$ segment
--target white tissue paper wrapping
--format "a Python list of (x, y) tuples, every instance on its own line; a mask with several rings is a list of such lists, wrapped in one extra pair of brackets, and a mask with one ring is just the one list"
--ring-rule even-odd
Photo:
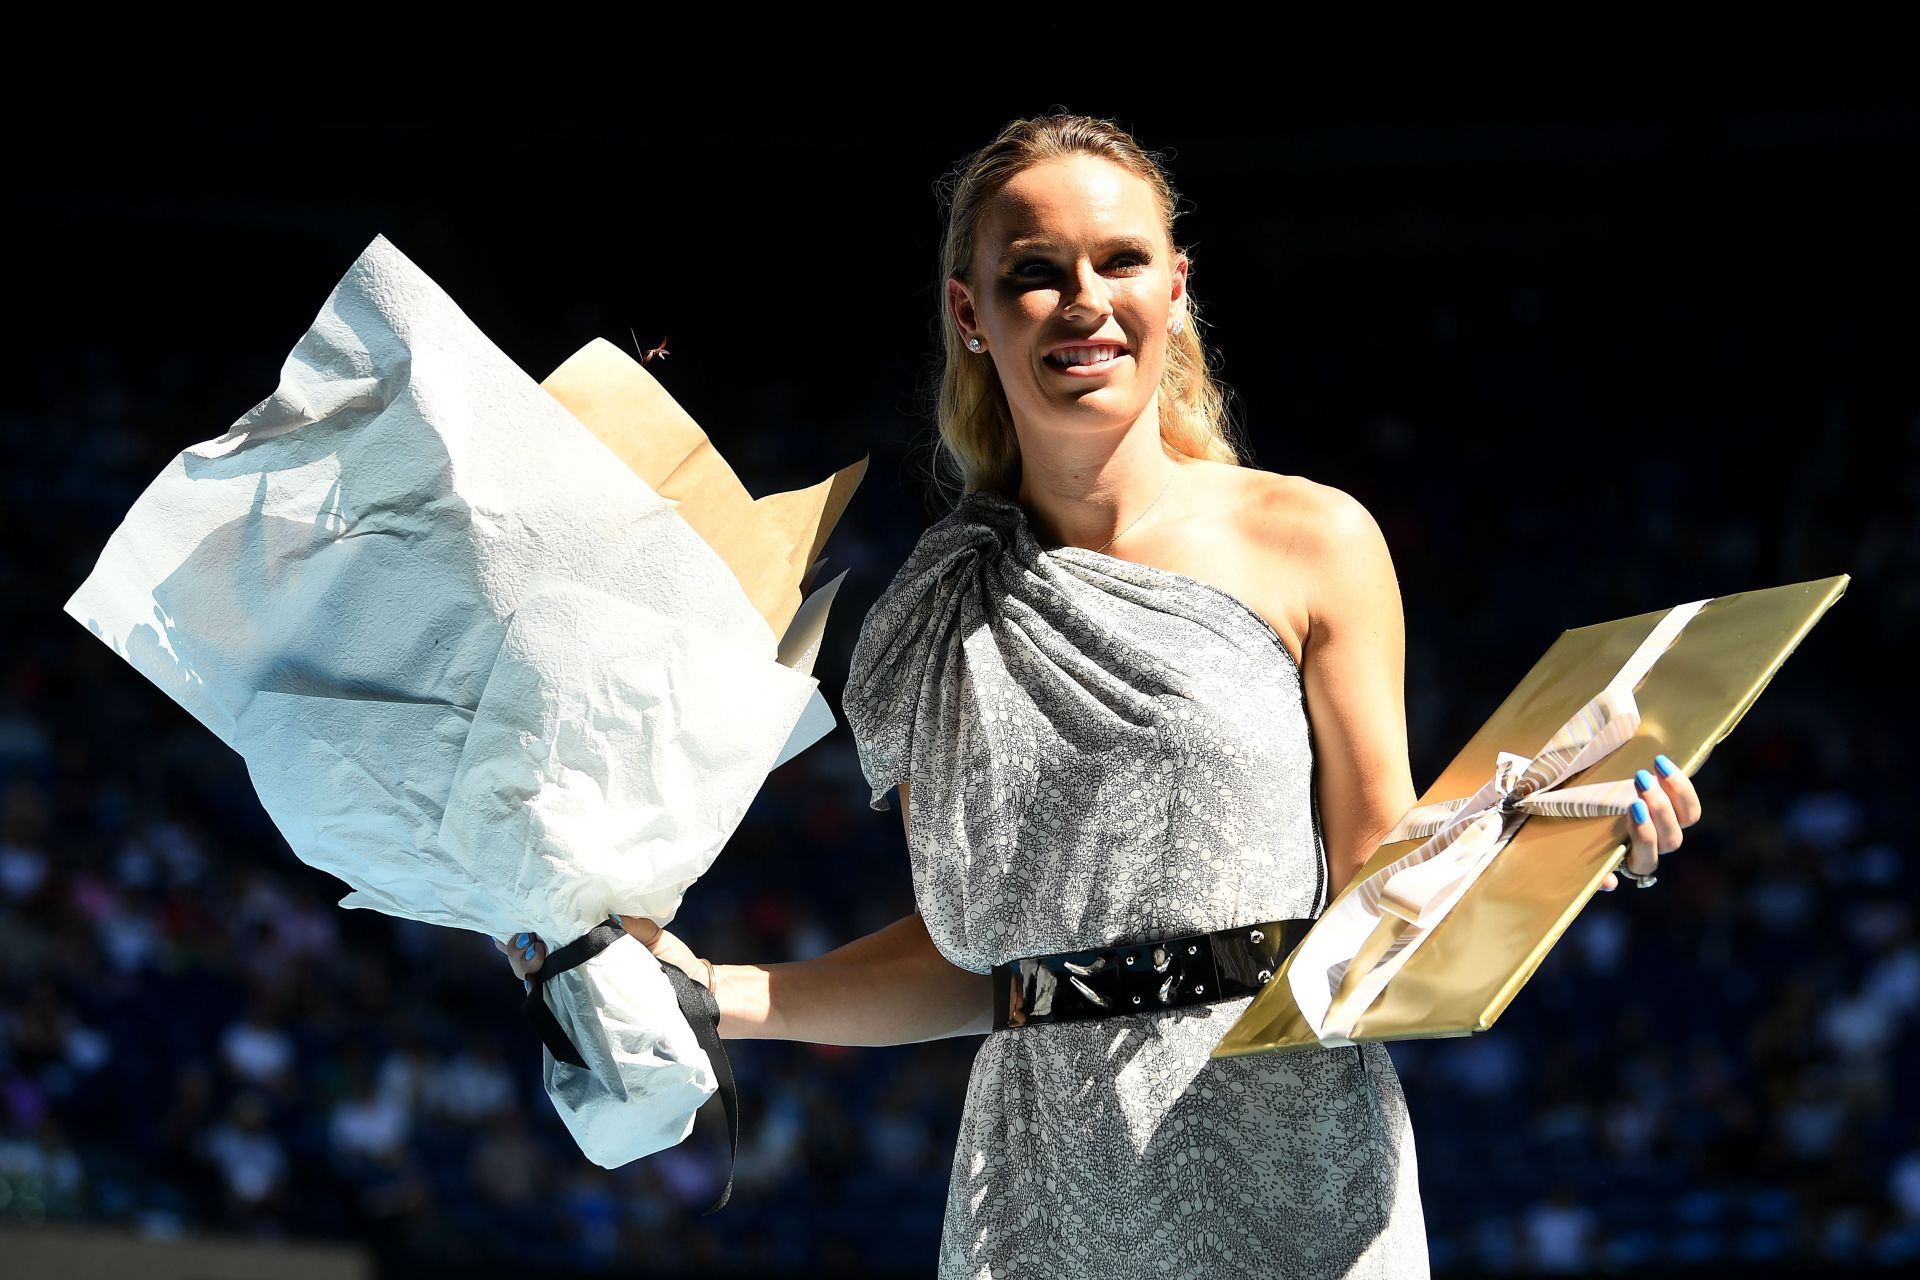
[[(557, 949), (617, 912), (671, 922), (687, 887), (708, 869), (771, 770), (831, 727), (814, 678), (776, 661), (776, 640), (723, 561), (664, 500), (486, 339), (444, 292), (382, 237), (356, 261), (283, 366), (278, 390), (217, 439), (187, 449), (145, 490), (66, 609), (243, 756), (262, 801), (298, 857), (353, 886), (342, 905), (503, 937), (527, 928)], [(718, 1082), (654, 956), (635, 940), (621, 938), (592, 960), (543, 984), (547, 1000), (587, 1064), (583, 1071), (543, 1054), (546, 1089), (586, 1156), (609, 1168), (682, 1141)]]

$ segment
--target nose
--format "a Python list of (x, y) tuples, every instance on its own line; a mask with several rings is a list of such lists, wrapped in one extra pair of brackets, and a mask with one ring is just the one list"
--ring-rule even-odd
[(1067, 290), (1064, 306), (1065, 312), (1081, 311), (1096, 319), (1103, 319), (1110, 310), (1107, 289), (1104, 279), (1094, 267), (1090, 259), (1082, 258), (1076, 266), (1073, 285)]

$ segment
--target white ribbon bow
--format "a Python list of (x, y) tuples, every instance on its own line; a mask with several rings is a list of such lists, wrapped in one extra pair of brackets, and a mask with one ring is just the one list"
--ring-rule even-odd
[(1287, 976), (1298, 1007), (1320, 1042), (1329, 1048), (1350, 1044), (1354, 1024), (1509, 842), (1528, 816), (1596, 817), (1627, 813), (1638, 794), (1633, 779), (1566, 787), (1561, 782), (1597, 762), (1636, 735), (1641, 719), (1632, 691), (1708, 600), (1704, 599), (1670, 609), (1603, 690), (1560, 727), (1533, 757), (1499, 751), (1492, 778), (1471, 796), (1419, 806), (1409, 811), (1382, 844), (1429, 836), (1421, 846), (1368, 878), (1324, 914), (1292, 959)]

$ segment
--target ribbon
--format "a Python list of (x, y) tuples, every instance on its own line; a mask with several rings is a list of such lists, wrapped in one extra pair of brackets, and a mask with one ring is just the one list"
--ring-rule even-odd
[[(730, 1155), (728, 1180), (716, 1200), (701, 1216), (712, 1214), (728, 1203), (733, 1185), (738, 1143), (737, 1087), (730, 1063), (717, 1029), (720, 1013), (715, 996), (681, 969), (663, 959), (658, 962), (673, 989), (682, 1015), (686, 1018), (714, 1070), (728, 1124)], [(584, 1070), (587, 1065), (544, 997), (544, 982), (592, 959), (620, 938), (629, 936), (617, 915), (547, 955), (540, 969), (529, 975), (523, 1010), (555, 1059)]]
[(1579, 708), (1532, 757), (1499, 751), (1491, 779), (1471, 796), (1419, 806), (1409, 811), (1381, 843), (1427, 837), (1421, 846), (1370, 876), (1327, 911), (1291, 959), (1287, 976), (1298, 1008), (1323, 1046), (1349, 1046), (1354, 1025), (1531, 815), (1584, 818), (1626, 814), (1638, 795), (1633, 779), (1568, 787), (1562, 782), (1606, 757), (1636, 734), (1642, 720), (1632, 692), (1709, 598), (1670, 609), (1597, 696)]

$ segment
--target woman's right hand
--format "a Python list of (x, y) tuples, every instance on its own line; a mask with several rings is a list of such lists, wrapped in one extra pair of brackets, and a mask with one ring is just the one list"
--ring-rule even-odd
[[(684, 942), (646, 917), (621, 916), (621, 922), (626, 931), (647, 946), (658, 959), (672, 964), (711, 991), (713, 974), (711, 965), (693, 953)], [(507, 942), (495, 940), (495, 947), (507, 955), (516, 978), (524, 980), (542, 967), (547, 949), (537, 935), (524, 931)]]
[(516, 978), (524, 980), (542, 967), (546, 953), (546, 946), (534, 933), (522, 932), (506, 942), (496, 939), (494, 945), (507, 955)]
[(675, 935), (645, 916), (621, 916), (620, 920), (627, 932), (645, 945), (661, 961), (672, 964), (693, 980), (710, 990), (714, 989), (712, 964), (693, 953), (689, 947)]

